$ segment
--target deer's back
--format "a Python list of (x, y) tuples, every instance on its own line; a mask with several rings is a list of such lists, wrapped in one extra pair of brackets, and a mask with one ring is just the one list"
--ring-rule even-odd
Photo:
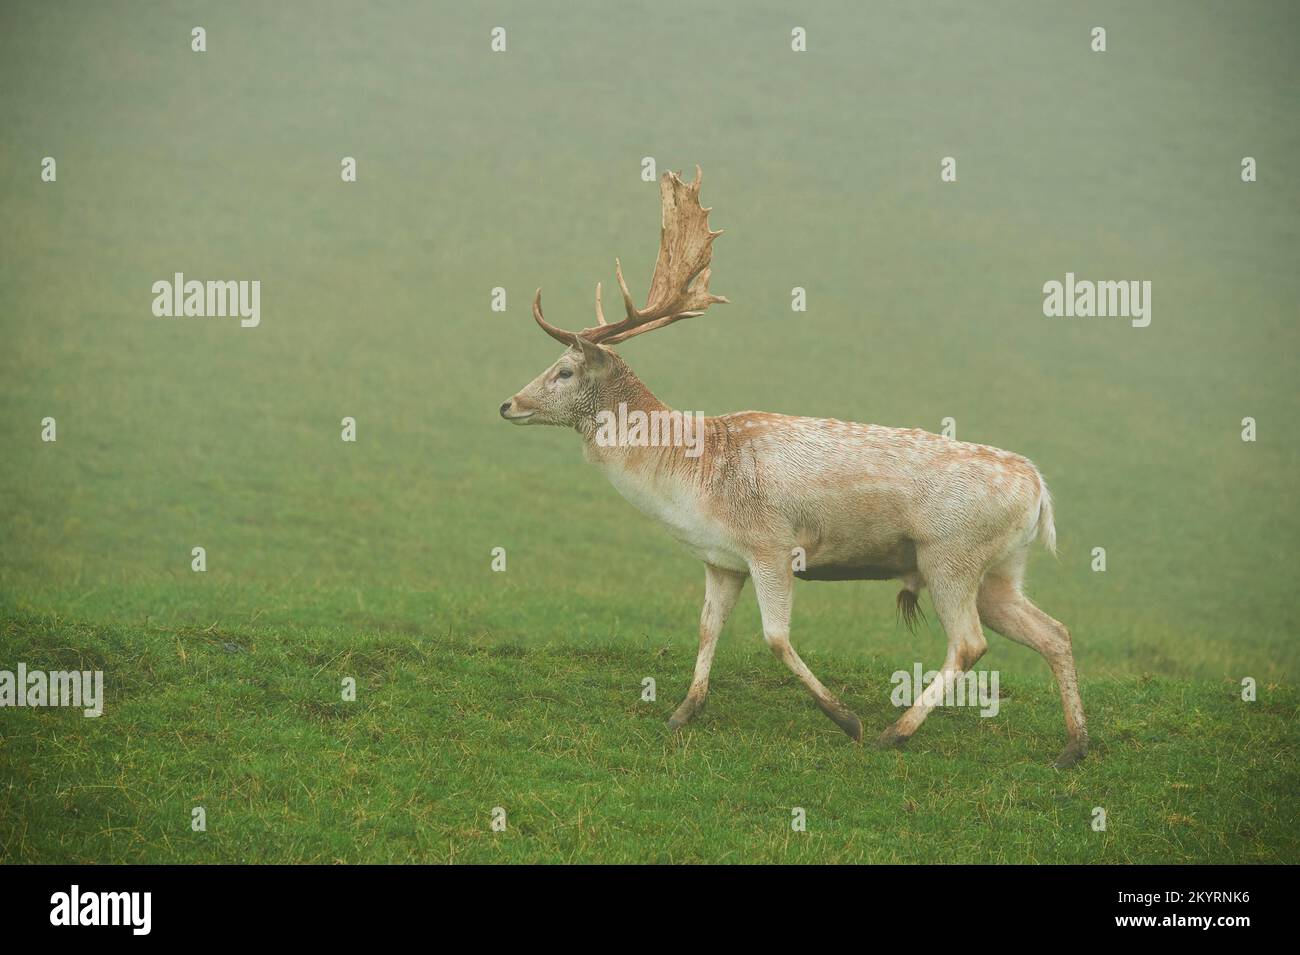
[(777, 529), (772, 524), (787, 526), (804, 546), (812, 545), (829, 562), (881, 560), (881, 571), (909, 562), (917, 544), (948, 537), (976, 540), (1033, 522), (1042, 488), (1035, 465), (1018, 454), (987, 446), (957, 441), (917, 429), (902, 429), (830, 419), (795, 417), (759, 412), (742, 412), (713, 419), (723, 459), (714, 470), (738, 519), (751, 519), (763, 534)]

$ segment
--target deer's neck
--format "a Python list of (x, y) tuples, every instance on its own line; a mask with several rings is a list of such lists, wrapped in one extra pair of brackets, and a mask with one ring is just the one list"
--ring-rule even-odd
[(688, 478), (691, 472), (698, 472), (707, 448), (705, 419), (690, 412), (677, 412), (661, 401), (629, 370), (610, 379), (599, 395), (590, 414), (577, 427), (583, 437), (585, 458), (603, 468), (613, 480), (616, 472), (641, 474), (659, 484), (668, 479)]
[[(718, 518), (719, 503), (728, 495), (727, 469), (721, 466), (728, 454), (726, 428), (721, 419), (671, 410), (634, 378), (606, 396), (584, 432), (586, 458), (599, 466), (622, 497), (643, 513), (656, 520), (703, 561), (734, 570), (745, 570), (732, 528)], [(657, 439), (641, 442), (632, 430), (638, 412), (644, 414), (650, 428), (658, 427)], [(601, 410), (607, 423), (612, 413), (614, 428), (601, 431), (597, 417)], [(629, 433), (620, 433), (622, 415), (626, 415)], [(610, 442), (610, 436), (628, 439)]]
[(653, 412), (665, 413), (671, 410), (650, 391), (630, 370), (625, 370), (607, 380), (599, 393), (589, 414), (584, 416), (576, 428), (583, 435), (585, 453), (589, 460), (599, 463), (617, 463), (634, 456), (634, 452), (644, 449), (628, 445), (622, 442), (614, 443), (609, 442), (608, 424), (611, 420), (616, 424), (627, 421), (634, 411), (648, 416)]

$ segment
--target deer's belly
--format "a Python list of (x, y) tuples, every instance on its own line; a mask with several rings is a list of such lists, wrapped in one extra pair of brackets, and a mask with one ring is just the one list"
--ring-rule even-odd
[(795, 575), (801, 579), (817, 581), (894, 579), (917, 571), (915, 543), (909, 538), (891, 535), (874, 538), (865, 528), (860, 540), (822, 540), (809, 543), (803, 567), (795, 566)]
[(907, 569), (877, 564), (826, 564), (795, 572), (795, 576), (802, 580), (817, 581), (868, 580), (884, 580), (897, 578), (909, 572)]

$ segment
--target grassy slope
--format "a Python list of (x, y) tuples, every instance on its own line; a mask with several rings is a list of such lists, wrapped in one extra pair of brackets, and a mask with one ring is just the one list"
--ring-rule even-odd
[[(724, 646), (709, 707), (695, 727), (674, 739), (662, 722), (683, 690), (690, 659), (680, 648), (643, 641), (600, 647), (491, 645), (452, 636), (415, 637), (313, 630), (287, 635), (259, 629), (175, 631), (77, 627), (60, 621), (9, 623), (5, 640), (45, 666), (102, 667), (116, 675), (104, 716), (92, 721), (68, 712), (27, 711), (4, 723), (5, 797), (0, 803), (0, 841), (8, 861), (389, 861), (1300, 862), (1300, 844), (1291, 810), (1297, 786), (1296, 694), (1270, 685), (1255, 704), (1242, 703), (1233, 684), (1164, 679), (1091, 681), (1085, 688), (1098, 748), (1078, 770), (1061, 774), (1047, 765), (1064, 740), (1055, 689), (1043, 676), (1004, 681), (1002, 714), (986, 721), (969, 711), (936, 712), (905, 755), (855, 747), (812, 706), (801, 689), (765, 652)], [(892, 719), (886, 686), (863, 684), (879, 662), (810, 654), (810, 663), (875, 728)], [(358, 680), (358, 701), (341, 703), (337, 687), (345, 675)], [(209, 814), (206, 834), (190, 831), (190, 810), (200, 804)], [(508, 810), (507, 832), (490, 832), (489, 813), (498, 805)], [(658, 678), (658, 702), (640, 701), (644, 676)], [(791, 831), (791, 807), (807, 810), (808, 832)], [(1089, 827), (1096, 805), (1109, 814), (1105, 833)]]

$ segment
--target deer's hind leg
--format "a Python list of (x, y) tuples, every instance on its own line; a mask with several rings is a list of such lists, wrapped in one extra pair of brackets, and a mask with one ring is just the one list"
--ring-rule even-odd
[(916, 694), (910, 708), (877, 738), (877, 745), (883, 748), (903, 746), (937, 705), (952, 694), (956, 681), (980, 659), (987, 649), (977, 610), (977, 599), (980, 563), (968, 555), (954, 555), (950, 559), (942, 554), (917, 554), (921, 573), (930, 588), (933, 605), (947, 637), (948, 647), (944, 663), (937, 676), (924, 690), (913, 688)]
[(667, 724), (670, 729), (678, 729), (695, 716), (706, 698), (711, 667), (719, 636), (743, 588), (746, 575), (705, 564), (706, 577), (705, 598), (699, 625), (699, 646), (693, 679), (685, 699), (671, 716)]
[(812, 673), (791, 645), (789, 637), (793, 586), (793, 574), (788, 559), (783, 556), (763, 564), (751, 565), (751, 572), (760, 609), (765, 640), (772, 651), (803, 683), (822, 711), (856, 742), (861, 742), (862, 728), (860, 719), (839, 701)]
[(1054, 764), (1057, 768), (1066, 768), (1075, 764), (1087, 754), (1089, 741), (1072, 651), (1071, 637), (1066, 627), (1033, 604), (1021, 591), (1018, 571), (1007, 573), (990, 573), (981, 584), (978, 602), (979, 616), (989, 628), (1015, 641), (1037, 650), (1048, 662), (1058, 683), (1063, 706), (1069, 742)]

